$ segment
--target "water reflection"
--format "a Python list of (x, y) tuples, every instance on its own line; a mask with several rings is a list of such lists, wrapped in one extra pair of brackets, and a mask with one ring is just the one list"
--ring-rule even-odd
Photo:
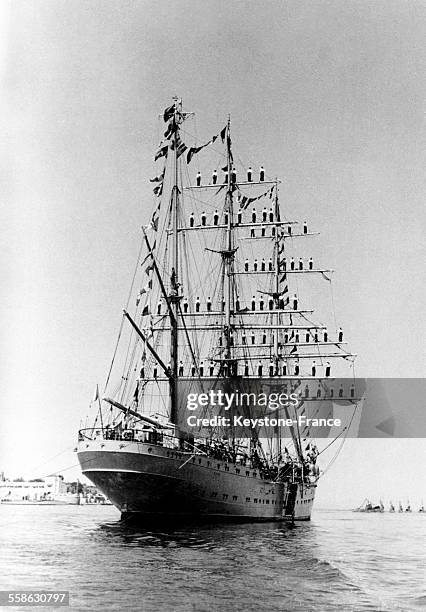
[(278, 523), (233, 524), (217, 523), (204, 525), (194, 524), (163, 526), (143, 526), (119, 521), (114, 522), (107, 522), (100, 524), (96, 531), (103, 537), (121, 542), (128, 546), (135, 546), (144, 547), (149, 546), (189, 548), (203, 548), (234, 547), (240, 545), (245, 549), (249, 549), (253, 546), (275, 544), (279, 547), (284, 546), (286, 541), (297, 539), (303, 534), (303, 539), (313, 529), (312, 525), (294, 526)]

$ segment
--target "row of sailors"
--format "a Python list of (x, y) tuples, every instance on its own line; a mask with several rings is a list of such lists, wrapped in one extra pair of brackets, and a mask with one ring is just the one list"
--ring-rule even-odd
[[(223, 362), (220, 367), (220, 373), (225, 376), (228, 374), (233, 375), (243, 375), (247, 377), (254, 375), (259, 377), (266, 376), (272, 377), (277, 376), (297, 376), (301, 375), (300, 365), (297, 361), (290, 367), (286, 362), (280, 365), (271, 360), (269, 366), (265, 366), (260, 359), (255, 367), (251, 368), (246, 360), (239, 370), (236, 362), (228, 366), (227, 362)], [(190, 374), (192, 377), (199, 376), (201, 377), (208, 376), (212, 377), (218, 374), (217, 367), (214, 362), (210, 362), (209, 367), (205, 367), (204, 362), (201, 361), (198, 370), (194, 363), (191, 367)], [(320, 372), (319, 367), (314, 359), (311, 364), (310, 372), (310, 376), (314, 377), (319, 376)], [(182, 377), (189, 374), (185, 369), (183, 361), (181, 360), (178, 367), (178, 376)], [(331, 373), (331, 365), (328, 360), (324, 365), (323, 370), (325, 377), (330, 377)], [(153, 371), (153, 378), (158, 378), (159, 374), (158, 366), (154, 364)], [(145, 366), (142, 366), (140, 373), (140, 378), (145, 380)], [(167, 370), (171, 371), (170, 363)], [(304, 375), (308, 375), (305, 371)]]
[[(313, 331), (307, 329), (303, 337), (303, 332), (297, 329), (293, 331), (293, 335), (288, 331), (286, 331), (283, 337), (284, 345), (291, 344), (291, 345), (300, 344), (302, 338), (302, 343), (308, 344), (312, 341), (316, 343), (320, 342), (319, 330), (315, 328)], [(328, 331), (325, 327), (322, 331), (322, 341), (326, 343), (329, 342), (329, 336)], [(268, 342), (268, 334), (264, 331), (261, 336), (261, 340), (260, 344), (266, 345)], [(254, 331), (250, 334), (250, 345), (256, 345), (257, 337)], [(244, 346), (248, 344), (248, 338), (245, 332), (243, 332), (241, 338), (242, 345)], [(343, 342), (343, 332), (342, 328), (339, 328), (338, 333), (338, 341), (339, 343)], [(234, 337), (231, 333), (229, 337), (230, 341), (230, 346), (234, 346)], [(270, 338), (270, 346), (274, 345), (275, 336), (272, 334)], [(218, 342), (219, 346), (223, 346), (223, 338), (221, 335)], [(282, 346), (282, 342), (279, 342), (279, 346)]]
[[(258, 212), (254, 206), (253, 208), (249, 220), (245, 220), (246, 223), (270, 223), (274, 222), (275, 216), (272, 206), (268, 210), (265, 206), (261, 212)], [(217, 226), (220, 222), (220, 214), (217, 208), (213, 214), (213, 223), (208, 223), (208, 217), (205, 211), (202, 212), (199, 225), (204, 226), (210, 225)], [(240, 208), (237, 213), (237, 223), (239, 224), (243, 223), (243, 210)], [(228, 225), (229, 215), (228, 211), (224, 211), (222, 225)], [(189, 223), (190, 227), (195, 227), (195, 214), (192, 212), (189, 219)], [(306, 220), (303, 224), (303, 233), (308, 234), (308, 226)], [(287, 229), (288, 234), (291, 235), (292, 231), (291, 225), (289, 225)]]
[[(262, 165), (259, 169), (259, 182), (264, 182), (265, 178), (265, 171)], [(218, 176), (217, 171), (213, 170), (211, 178), (211, 184), (217, 184)], [(247, 182), (253, 182), (253, 172), (250, 166), (247, 171)], [(233, 183), (237, 182), (237, 174), (235, 169), (231, 169), (231, 182)], [(198, 170), (196, 177), (196, 185), (201, 187), (202, 181), (201, 173)], [(224, 179), (222, 184), (228, 184), (228, 170), (224, 170)]]
[[(258, 300), (254, 294), (250, 303), (252, 312), (257, 310), (262, 311), (266, 310), (266, 302), (262, 295)], [(278, 305), (278, 309), (284, 310), (286, 304), (284, 297), (280, 297), (277, 301), (271, 296), (268, 300), (267, 305), (269, 310), (274, 310)], [(239, 296), (236, 297), (235, 308), (236, 312), (240, 312), (249, 310), (248, 306), (243, 308)], [(208, 296), (206, 303), (206, 312), (208, 313), (212, 312), (213, 303), (211, 298)], [(201, 313), (201, 302), (199, 297), (197, 297), (195, 303), (195, 313)], [(190, 312), (188, 300), (185, 298), (183, 302), (183, 313), (187, 314)], [(294, 310), (298, 310), (298, 299), (296, 294), (294, 294), (292, 305)], [(161, 315), (163, 308), (163, 302), (161, 299), (157, 305), (157, 315)], [(226, 304), (225, 300), (222, 300), (221, 308), (222, 312), (225, 311)]]
[[(265, 206), (261, 216), (259, 212), (259, 218), (255, 208), (253, 208), (251, 216), (251, 223), (266, 222), (274, 222), (274, 213), (272, 207), (268, 210)], [(211, 223), (207, 223), (208, 219), (207, 214), (203, 211), (200, 218), (200, 225), (203, 226), (212, 225)], [(215, 226), (219, 225), (220, 219), (220, 214), (217, 208), (213, 214), (213, 225)], [(243, 223), (243, 210), (239, 209), (237, 213), (237, 223)], [(195, 215), (192, 211), (189, 220), (190, 227), (195, 227)], [(229, 217), (227, 210), (223, 214), (223, 224), (227, 225)]]
[[(264, 298), (260, 297), (258, 303), (256, 296), (253, 296), (251, 302), (251, 311), (266, 311), (266, 303)], [(270, 311), (276, 309), (277, 303), (271, 295), (268, 300), (267, 304)], [(238, 295), (235, 305), (236, 312), (242, 312), (243, 310), (247, 311), (249, 308), (242, 309), (239, 296)], [(206, 312), (210, 313), (212, 310), (213, 302), (209, 296), (206, 303)], [(198, 296), (195, 303), (195, 313), (201, 313), (201, 303)], [(278, 299), (278, 309), (283, 310), (286, 306), (283, 296)], [(188, 315), (189, 312), (189, 301), (185, 298), (183, 305), (183, 312)], [(296, 294), (294, 294), (292, 307), (294, 311), (298, 310), (298, 299)], [(163, 302), (160, 300), (157, 306), (157, 315), (161, 315), (162, 313)], [(339, 334), (339, 342), (343, 342), (343, 333), (340, 327)], [(223, 299), (222, 304), (222, 313), (225, 309), (226, 303)]]
[[(280, 262), (280, 271), (293, 270), (305, 270), (303, 269), (313, 270), (313, 259), (314, 258), (310, 257), (307, 263), (307, 267), (305, 269), (305, 263), (303, 258), (299, 258), (297, 265), (293, 257), (288, 263), (286, 258), (283, 258)], [(274, 271), (273, 266), (273, 259), (269, 257), (268, 264), (263, 257), (260, 263), (256, 257), (253, 262), (252, 270), (256, 272), (257, 271)], [(250, 269), (250, 261), (247, 257), (244, 263), (244, 271), (249, 273)]]
[[(251, 302), (251, 311), (265, 311), (266, 302), (261, 295), (257, 304), (256, 296), (253, 296)], [(306, 331), (305, 340), (308, 343), (312, 337), (315, 342), (319, 342), (318, 330), (316, 328), (313, 333), (309, 330)], [(271, 296), (268, 300), (268, 309), (273, 310), (276, 305), (275, 299)], [(209, 296), (206, 303), (206, 312), (212, 312), (213, 303)], [(200, 299), (198, 296), (195, 303), (195, 312), (200, 314), (201, 304)], [(183, 303), (183, 313), (189, 313), (189, 304), (186, 298)], [(298, 299), (296, 294), (294, 294), (293, 301), (293, 310), (298, 310)], [(239, 295), (235, 303), (236, 312), (242, 311)], [(338, 343), (343, 342), (343, 331), (341, 326), (338, 331)], [(285, 304), (283, 298), (278, 298), (278, 309), (284, 309)], [(323, 332), (323, 341), (328, 343), (328, 331), (324, 327)], [(295, 344), (299, 343), (300, 339), (300, 334), (299, 330), (295, 330)], [(161, 316), (162, 310), (162, 300), (157, 305), (157, 314)], [(288, 343), (289, 332), (284, 333), (284, 344)], [(245, 332), (242, 336), (242, 343), (247, 345)], [(252, 344), (256, 344), (254, 331), (251, 336), (252, 340)], [(222, 300), (222, 311), (225, 310), (226, 303)], [(219, 337), (219, 344), (222, 345), (222, 337)], [(233, 338), (231, 334), (231, 345), (233, 345)], [(264, 336), (266, 339), (266, 332)]]

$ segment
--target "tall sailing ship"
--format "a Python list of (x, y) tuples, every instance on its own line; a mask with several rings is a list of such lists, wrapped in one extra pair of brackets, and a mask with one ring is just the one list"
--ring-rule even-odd
[[(153, 180), (154, 210), (149, 225), (142, 228), (142, 242), (131, 289), (102, 398), (98, 390), (92, 405), (97, 414), (93, 426), (80, 428), (77, 452), (82, 471), (111, 501), (125, 517), (257, 520), (309, 520), (320, 473), (317, 448), (306, 414), (316, 418), (323, 436), (327, 434), (335, 400), (350, 406), (357, 404), (352, 386), (337, 382), (338, 364), (345, 364), (340, 376), (347, 377), (355, 356), (347, 351), (341, 328), (329, 333), (327, 325), (314, 320), (314, 311), (300, 292), (314, 277), (329, 285), (332, 271), (317, 265), (312, 258), (295, 257), (298, 244), (315, 236), (306, 223), (287, 218), (280, 206), (279, 179), (269, 179), (262, 165), (257, 173), (234, 162), (230, 120), (207, 142), (198, 142), (184, 129), (194, 115), (183, 111), (181, 100), (176, 98), (160, 119), (165, 134), (154, 159), (160, 167)], [(194, 158), (201, 163), (207, 153), (215, 159), (215, 171), (193, 172)], [(228, 406), (212, 401), (224, 397), (252, 398), (230, 411)], [(294, 398), (283, 405), (268, 400), (272, 397)], [(263, 393), (268, 402), (258, 400)]]

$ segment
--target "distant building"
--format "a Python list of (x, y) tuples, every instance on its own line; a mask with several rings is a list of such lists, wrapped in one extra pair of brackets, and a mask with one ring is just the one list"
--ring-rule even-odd
[(67, 488), (63, 476), (57, 475), (48, 476), (43, 479), (38, 479), (26, 481), (22, 479), (10, 480), (5, 480), (3, 472), (0, 481), (0, 501), (6, 500), (15, 501), (35, 501), (40, 500), (53, 499), (66, 494)]

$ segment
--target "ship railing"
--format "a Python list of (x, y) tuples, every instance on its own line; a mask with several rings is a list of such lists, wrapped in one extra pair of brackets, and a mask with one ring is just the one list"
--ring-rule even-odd
[(283, 466), (273, 465), (261, 462), (259, 458), (253, 459), (239, 452), (233, 453), (228, 449), (212, 444), (211, 440), (195, 439), (193, 444), (158, 429), (140, 429), (136, 428), (120, 430), (105, 428), (85, 428), (78, 431), (78, 442), (112, 440), (126, 442), (138, 442), (190, 453), (192, 455), (200, 455), (256, 471), (260, 477), (266, 480), (296, 482), (302, 481), (308, 484), (312, 484), (313, 473), (308, 467), (292, 460)]
[(151, 430), (134, 428), (130, 429), (118, 430), (103, 428), (86, 428), (79, 430), (78, 441), (111, 440), (129, 442), (142, 442), (169, 448), (177, 448), (180, 444), (180, 440), (175, 436), (163, 432), (156, 429)]

